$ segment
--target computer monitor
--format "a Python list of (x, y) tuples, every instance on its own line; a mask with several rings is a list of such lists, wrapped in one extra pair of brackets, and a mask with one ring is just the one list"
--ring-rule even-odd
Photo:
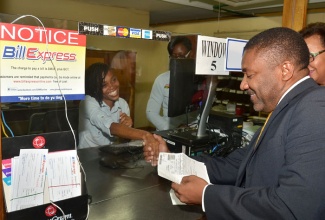
[(201, 137), (206, 135), (206, 121), (215, 96), (216, 82), (216, 76), (196, 75), (195, 72), (195, 59), (170, 59), (170, 78), (169, 93), (168, 116), (173, 117), (193, 111), (200, 110), (201, 115), (196, 136)]
[(188, 113), (194, 111), (199, 110), (202, 104), (204, 97), (204, 90), (205, 76), (199, 75), (195, 75), (195, 59), (170, 59), (170, 75), (169, 92), (168, 113), (168, 117), (174, 117)]
[[(195, 59), (170, 59), (170, 76), (169, 95), (168, 116), (172, 117), (187, 113), (196, 110), (200, 109), (200, 119), (197, 130), (195, 134), (190, 136), (195, 136), (200, 139), (207, 136), (206, 129), (206, 125), (210, 110), (213, 102), (215, 98), (215, 93), (217, 81), (217, 77), (210, 75), (195, 75)], [(181, 134), (177, 134), (178, 136)]]
[(181, 127), (181, 128), (167, 130), (155, 131), (155, 133), (161, 136), (166, 140), (168, 147), (171, 152), (182, 152), (190, 155), (210, 150), (215, 146), (219, 139), (218, 134), (211, 132), (207, 129), (207, 120), (215, 97), (217, 80), (217, 76), (213, 75), (196, 75), (195, 68), (196, 63), (194, 59), (170, 59), (170, 75), (168, 116), (176, 116), (198, 108), (200, 113), (198, 124), (196, 128), (192, 127), (188, 128)]

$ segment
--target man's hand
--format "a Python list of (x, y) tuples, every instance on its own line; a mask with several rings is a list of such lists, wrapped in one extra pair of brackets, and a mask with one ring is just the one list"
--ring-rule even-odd
[(155, 139), (159, 144), (154, 146), (149, 145), (145, 144), (143, 148), (145, 160), (148, 162), (149, 162), (153, 165), (151, 166), (155, 166), (157, 165), (158, 157), (160, 152), (169, 152), (169, 150), (166, 144), (166, 143), (161, 136), (154, 134), (153, 136)]
[(183, 177), (181, 182), (180, 184), (174, 183), (172, 183), (172, 188), (175, 192), (175, 194), (180, 201), (187, 204), (201, 204), (202, 202), (202, 195), (204, 187), (208, 184), (206, 181), (201, 178), (197, 177), (198, 176), (190, 175), (192, 176), (187, 176)]

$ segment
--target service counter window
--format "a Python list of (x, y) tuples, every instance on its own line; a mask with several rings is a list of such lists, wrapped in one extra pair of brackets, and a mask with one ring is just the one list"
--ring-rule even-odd
[[(107, 64), (114, 69), (120, 84), (120, 97), (126, 100), (129, 106), (131, 118), (133, 119), (133, 126), (137, 128), (149, 128), (152, 126), (146, 117), (146, 106), (151, 90), (153, 82), (158, 75), (168, 70), (168, 54), (167, 50), (168, 38), (159, 40), (152, 38), (152, 30), (147, 30), (149, 34), (146, 39), (133, 38), (131, 35), (118, 37), (118, 29), (113, 35), (110, 30), (111, 36), (99, 36), (83, 33), (80, 35), (86, 36), (86, 41), (84, 55), (83, 68), (77, 67), (82, 70), (77, 73), (80, 75), (84, 74), (86, 68), (92, 64), (98, 62), (102, 62)], [(1, 137), (8, 137), (47, 132), (53, 131), (54, 127), (53, 124), (63, 124), (67, 122), (52, 122), (55, 120), (64, 120), (60, 115), (67, 105), (69, 115), (75, 115), (79, 107), (79, 103), (81, 99), (56, 100), (25, 100), (9, 102), (1, 100), (2, 126)], [(43, 18), (39, 18), (32, 16), (22, 16), (16, 15), (0, 14), (0, 22), (9, 24), (12, 23), (17, 25), (34, 27), (39, 30), (37, 33), (45, 32), (52, 33), (56, 30), (69, 30), (78, 32), (79, 26), (81, 22), (77, 21)], [(70, 70), (75, 67), (59, 68), (64, 61), (58, 62), (55, 58), (53, 46), (49, 51), (44, 47), (37, 53), (40, 57), (41, 54), (48, 64), (51, 58), (55, 67), (45, 69), (49, 75), (55, 73), (49, 69), (57, 67), (57, 70)], [(28, 67), (28, 60), (26, 55), (29, 50), (28, 44), (21, 44), (19, 48), (15, 48), (15, 57), (17, 65), (12, 67), (17, 72), (18, 68)], [(5, 69), (2, 61), (0, 73), (2, 79), (6, 75), (10, 76), (11, 72)], [(74, 130), (78, 128), (78, 123), (77, 116), (71, 116)], [(54, 35), (49, 34), (47, 40), (49, 45), (55, 41)], [(137, 33), (141, 37), (141, 31), (135, 27), (133, 34)], [(83, 87), (84, 82), (77, 81), (76, 87)], [(56, 117), (49, 119), (53, 111), (58, 111)], [(67, 129), (66, 125), (58, 126), (59, 131)], [(26, 27), (20, 34), (25, 34), (29, 32)], [(56, 36), (62, 36), (65, 34), (60, 32)], [(28, 38), (22, 35), (20, 40)], [(49, 57), (45, 58), (46, 53), (51, 54)], [(34, 64), (41, 60), (35, 59)], [(54, 49), (59, 51), (61, 46)], [(30, 73), (30, 77), (37, 77)], [(161, 36), (165, 32), (159, 32)], [(11, 33), (9, 29), (6, 33)], [(34, 71), (38, 71), (37, 66)], [(34, 87), (31, 83), (30, 88)], [(26, 78), (27, 81), (31, 80)]]
[[(21, 149), (30, 149), (36, 146), (32, 145), (38, 137), (45, 137), (46, 141), (37, 147), (52, 151), (71, 150), (78, 146), (78, 136), (80, 103), (85, 97), (85, 70), (91, 65), (99, 62), (107, 64), (112, 68), (119, 82), (119, 97), (125, 99), (130, 109), (130, 115), (133, 120), (133, 128), (150, 129), (150, 124), (146, 117), (146, 107), (154, 80), (159, 74), (168, 70), (169, 60), (167, 45), (170, 37), (169, 33), (161, 31), (158, 35), (168, 37), (160, 40), (152, 38), (152, 30), (147, 30), (146, 39), (141, 39), (141, 29), (135, 27), (132, 34), (139, 34), (136, 38), (130, 36), (96, 36), (89, 34), (83, 34), (78, 31), (80, 22), (76, 21), (42, 18), (29, 15), (25, 16), (0, 14), (1, 36), (6, 38), (0, 39), (1, 53), (7, 59), (1, 59), (0, 71), (1, 89), (0, 93), (1, 113), (1, 130), (0, 157), (4, 159), (19, 155)], [(87, 208), (77, 205), (82, 210), (78, 213), (71, 209), (73, 215), (77, 220), (80, 213), (86, 212)], [(83, 192), (78, 201), (86, 201), (83, 205), (87, 205), (87, 192)], [(0, 219), (5, 212), (7, 217), (11, 215), (6, 208), (0, 210)], [(142, 141), (140, 149), (137, 145), (136, 153), (142, 156)], [(0, 199), (2, 202), (4, 194), (0, 192)], [(115, 35), (122, 34), (117, 29)], [(80, 43), (76, 47), (75, 43)]]

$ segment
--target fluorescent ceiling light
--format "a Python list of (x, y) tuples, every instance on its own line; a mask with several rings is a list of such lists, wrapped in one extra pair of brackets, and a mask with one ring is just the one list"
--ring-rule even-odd
[(217, 2), (225, 4), (231, 6), (235, 7), (244, 6), (255, 4), (265, 3), (266, 2), (271, 2), (275, 0), (214, 0)]
[(183, 5), (191, 6), (195, 7), (209, 10), (213, 10), (213, 5), (204, 3), (198, 1), (186, 0), (163, 0), (161, 1), (167, 2)]

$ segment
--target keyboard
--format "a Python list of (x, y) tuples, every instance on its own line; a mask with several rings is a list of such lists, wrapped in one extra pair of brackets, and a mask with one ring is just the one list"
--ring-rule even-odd
[(131, 153), (137, 153), (141, 151), (142, 151), (143, 143), (143, 141), (141, 140), (134, 140), (132, 141), (131, 141), (123, 143), (114, 143), (109, 145), (105, 145), (101, 146), (98, 148), (101, 152), (113, 154), (117, 155), (128, 152)]

